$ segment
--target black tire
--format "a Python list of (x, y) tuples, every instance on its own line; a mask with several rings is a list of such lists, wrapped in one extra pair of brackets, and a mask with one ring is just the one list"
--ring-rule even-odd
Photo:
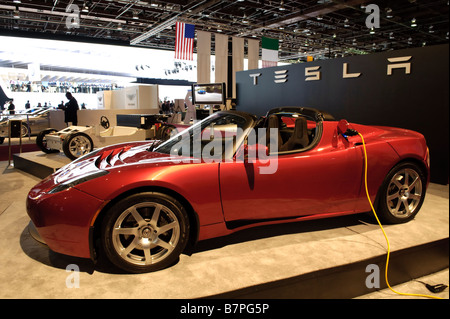
[(5, 137), (0, 137), (0, 145), (3, 144), (3, 143), (5, 139)]
[(410, 162), (404, 162), (395, 166), (388, 174), (384, 180), (379, 192), (377, 210), (378, 216), (383, 223), (392, 224), (404, 223), (414, 219), (421, 207), (425, 198), (427, 177), (424, 172), (417, 164)]
[(163, 130), (161, 134), (161, 140), (164, 141), (165, 141), (171, 138), (171, 136), (172, 136), (178, 133), (178, 132), (175, 126), (167, 125), (163, 128)]
[(128, 272), (135, 273), (140, 273), (156, 271), (173, 265), (177, 260), (187, 244), (189, 232), (189, 219), (183, 206), (174, 198), (165, 194), (153, 192), (145, 192), (132, 195), (121, 200), (107, 211), (101, 227), (101, 243), (106, 256), (116, 266)]
[(36, 143), (39, 148), (44, 152), (48, 154), (53, 153), (58, 153), (59, 151), (60, 150), (52, 149), (48, 148), (47, 146), (46, 137), (44, 137), (48, 134), (53, 133), (58, 131), (55, 129), (47, 129), (42, 131), (37, 135), (36, 139)]
[(80, 132), (76, 132), (78, 133), (73, 133), (66, 136), (63, 142), (63, 149), (64, 153), (69, 159), (74, 160), (82, 156), (91, 152), (94, 147), (92, 139), (87, 134)]

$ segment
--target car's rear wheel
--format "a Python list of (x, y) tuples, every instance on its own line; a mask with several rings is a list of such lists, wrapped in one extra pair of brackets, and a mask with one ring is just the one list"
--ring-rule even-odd
[(416, 216), (422, 205), (425, 197), (426, 189), (426, 177), (422, 169), (414, 163), (407, 162), (399, 164), (392, 169), (386, 177), (380, 191), (378, 210), (379, 217), (386, 223), (403, 223), (411, 220)]
[(63, 142), (63, 150), (65, 155), (72, 160), (73, 160), (91, 152), (93, 149), (93, 142), (91, 138), (87, 134), (80, 132), (76, 133), (70, 134), (66, 136)]
[(44, 130), (39, 133), (38, 134), (36, 138), (36, 143), (39, 148), (44, 152), (48, 154), (52, 153), (56, 153), (60, 151), (59, 150), (48, 148), (46, 139), (46, 135), (50, 134), (51, 133), (57, 132), (57, 130), (55, 129), (47, 129), (45, 130)]
[(161, 193), (147, 192), (130, 196), (120, 201), (110, 208), (102, 222), (102, 246), (109, 260), (118, 267), (128, 272), (137, 273), (156, 271), (172, 265), (178, 258), (185, 247), (188, 240), (189, 228), (189, 221), (186, 211), (178, 201), (172, 197)]
[(23, 137), (27, 137), (30, 133), (31, 135), (31, 131), (29, 127), (26, 123), (22, 122), (21, 131), (22, 138)]

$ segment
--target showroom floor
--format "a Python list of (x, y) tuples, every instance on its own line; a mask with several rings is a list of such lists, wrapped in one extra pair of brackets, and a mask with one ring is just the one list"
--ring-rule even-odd
[[(28, 192), (40, 179), (9, 166), (4, 161), (0, 163), (0, 241), (2, 245), (0, 252), (0, 298), (203, 298), (268, 282), (272, 282), (325, 268), (331, 268), (385, 254), (385, 240), (378, 226), (358, 216), (262, 227), (240, 232), (228, 237), (200, 243), (192, 255), (181, 255), (180, 260), (172, 267), (158, 272), (138, 275), (125, 274), (105, 264), (99, 264), (94, 267), (90, 261), (57, 254), (32, 239), (27, 230), (29, 219), (26, 213), (25, 200)], [(423, 208), (415, 220), (406, 224), (385, 227), (393, 251), (420, 244), (448, 238), (449, 226), (449, 187), (431, 183)], [(423, 285), (415, 280), (399, 286), (402, 292), (430, 294)], [(422, 279), (431, 284), (443, 283), (448, 285), (448, 268)], [(389, 291), (381, 290), (359, 297), (364, 299), (413, 298), (394, 295)], [(71, 288), (73, 275), (65, 269), (74, 265), (79, 268), (79, 288)], [(449, 298), (448, 289), (438, 296)]]

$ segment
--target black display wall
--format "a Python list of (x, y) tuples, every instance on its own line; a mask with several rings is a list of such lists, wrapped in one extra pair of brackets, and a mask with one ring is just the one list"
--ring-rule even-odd
[(344, 118), (351, 122), (370, 125), (384, 125), (411, 129), (424, 134), (430, 149), (431, 163), (431, 182), (447, 184), (449, 173), (449, 45), (444, 45), (434, 46), (370, 54), (254, 70), (238, 72), (236, 77), (237, 95), (237, 110), (263, 115), (271, 108), (285, 106), (299, 106), (312, 107), (329, 112), (338, 120)]

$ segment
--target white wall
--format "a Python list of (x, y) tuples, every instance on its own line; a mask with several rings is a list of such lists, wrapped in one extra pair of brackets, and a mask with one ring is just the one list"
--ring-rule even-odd
[[(86, 125), (93, 126), (99, 125), (101, 116), (106, 116), (110, 122), (110, 126), (117, 126), (116, 115), (119, 114), (158, 114), (155, 109), (103, 109), (87, 110), (79, 110), (77, 114), (78, 118), (78, 125), (82, 126)], [(50, 113), (50, 127), (60, 130), (66, 127), (66, 125), (64, 122), (64, 111), (60, 110), (51, 110)]]

